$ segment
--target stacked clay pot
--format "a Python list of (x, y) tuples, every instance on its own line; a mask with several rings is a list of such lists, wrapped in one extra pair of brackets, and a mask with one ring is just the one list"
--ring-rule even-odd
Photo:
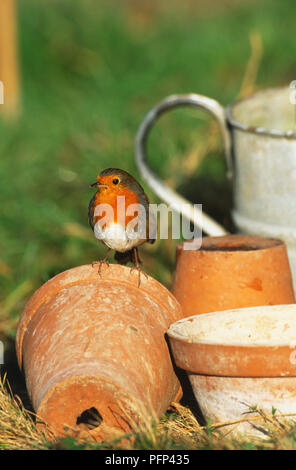
[(184, 317), (200, 314), (224, 310), (264, 305), (290, 304), (295, 302), (293, 286), (286, 246), (281, 240), (260, 237), (258, 236), (229, 235), (217, 237), (204, 237), (199, 250), (184, 250), (185, 244), (177, 245), (176, 266), (172, 291), (182, 308)]

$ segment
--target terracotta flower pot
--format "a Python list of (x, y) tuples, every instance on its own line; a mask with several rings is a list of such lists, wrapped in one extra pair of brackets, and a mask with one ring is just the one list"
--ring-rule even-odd
[(177, 246), (176, 266), (172, 289), (173, 293), (183, 309), (184, 317), (194, 315), (229, 309), (263, 305), (289, 304), (295, 302), (291, 273), (285, 244), (281, 240), (250, 236), (231, 235), (218, 237), (204, 237), (200, 250), (184, 250), (182, 245)]
[(166, 330), (171, 323), (182, 317), (181, 308), (171, 293), (157, 281), (150, 277), (141, 276), (141, 284), (138, 288), (138, 273), (119, 265), (111, 265), (102, 269), (102, 278), (97, 274), (97, 267), (86, 265), (68, 270), (54, 277), (38, 289), (29, 301), (20, 319), (17, 331), (16, 347), (19, 364), (24, 370), (28, 392), (37, 414), (46, 421), (57, 434), (62, 434), (65, 426), (78, 430), (84, 426), (98, 440), (128, 432), (149, 417), (158, 417), (162, 415), (178, 392), (180, 385), (174, 372), (165, 335)]
[[(279, 413), (296, 413), (296, 402), (295, 398), (296, 384), (296, 304), (286, 305), (256, 307), (217, 312), (190, 317), (172, 324), (167, 332), (177, 366), (186, 370), (196, 398), (204, 417), (210, 419), (212, 424), (244, 419), (249, 406), (256, 406), (271, 414), (273, 407)], [(247, 432), (254, 433), (254, 427), (249, 423), (242, 423), (235, 426), (235, 432)]]

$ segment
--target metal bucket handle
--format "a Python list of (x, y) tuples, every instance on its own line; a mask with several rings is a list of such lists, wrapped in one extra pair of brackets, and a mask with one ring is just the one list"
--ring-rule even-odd
[(146, 145), (148, 135), (156, 120), (165, 112), (177, 107), (184, 106), (194, 106), (205, 110), (209, 112), (215, 117), (219, 124), (221, 130), (228, 171), (227, 176), (231, 179), (232, 173), (231, 140), (226, 121), (225, 112), (224, 108), (215, 100), (199, 94), (182, 94), (178, 95), (172, 95), (167, 97), (156, 105), (147, 113), (139, 127), (135, 140), (135, 160), (138, 168), (143, 178), (152, 189), (159, 197), (173, 208), (180, 211), (183, 215), (196, 224), (207, 234), (213, 236), (219, 236), (227, 233), (223, 227), (205, 213), (201, 213), (192, 203), (188, 201), (166, 185), (154, 173), (147, 164)]

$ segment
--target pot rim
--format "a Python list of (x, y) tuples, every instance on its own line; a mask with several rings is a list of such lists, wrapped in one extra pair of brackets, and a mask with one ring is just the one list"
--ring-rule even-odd
[[(202, 238), (202, 244), (198, 250), (185, 250), (188, 251), (203, 251), (209, 253), (223, 253), (227, 252), (232, 253), (249, 253), (275, 249), (281, 247), (287, 247), (284, 241), (275, 237), (265, 237), (254, 235), (249, 235), (227, 234), (228, 235), (214, 236), (207, 236)], [(182, 242), (176, 245), (176, 250), (183, 250), (184, 244), (186, 242)]]
[[(287, 341), (283, 344), (276, 342), (261, 342), (251, 343), (231, 341), (227, 342), (224, 341), (194, 340), (182, 335), (178, 332), (174, 331), (176, 324), (182, 322), (182, 319), (171, 326), (167, 333), (169, 338), (172, 351), (176, 365), (188, 373), (211, 376), (236, 377), (296, 377), (296, 362), (295, 353), (296, 341)], [(226, 312), (234, 312), (233, 319), (238, 311), (242, 311), (247, 315), (253, 310), (263, 308), (259, 306), (253, 307), (208, 313), (204, 314), (196, 315), (183, 320), (183, 324), (189, 318), (200, 319), (211, 316), (219, 321), (219, 315), (225, 315)], [(272, 309), (278, 310), (284, 306), (287, 310), (292, 310), (296, 321), (296, 304), (285, 304), (287, 305), (263, 306), (265, 312)]]
[(180, 320), (170, 325), (167, 333), (170, 338), (175, 339), (188, 344), (220, 346), (224, 347), (231, 346), (229, 347), (236, 346), (244, 349), (249, 348), (253, 349), (257, 347), (270, 348), (281, 347), (290, 348), (292, 353), (291, 345), (292, 341), (296, 347), (296, 333), (295, 336), (295, 340), (291, 341), (279, 342), (265, 341), (255, 342), (229, 341), (221, 340), (221, 341), (206, 339), (200, 339), (192, 337), (191, 338), (187, 335), (181, 333), (176, 329), (177, 325), (186, 323), (195, 320), (203, 321), (205, 317), (225, 316), (225, 313), (232, 312), (239, 312), (247, 315), (251, 311), (262, 309), (266, 312), (277, 310), (284, 308), (292, 311), (295, 310), (295, 321), (296, 319), (296, 304), (283, 304), (281, 305), (269, 305), (249, 307), (219, 311), (201, 314), (193, 315)]
[(277, 91), (284, 90), (290, 87), (284, 86), (279, 86), (266, 89), (260, 90), (245, 97), (235, 101), (233, 104), (229, 105), (225, 108), (225, 112), (228, 123), (233, 127), (242, 131), (255, 134), (262, 135), (266, 135), (270, 137), (277, 138), (286, 138), (292, 140), (296, 139), (296, 131), (292, 130), (285, 131), (281, 131), (277, 129), (269, 129), (262, 127), (252, 126), (242, 123), (236, 119), (233, 115), (233, 110), (236, 106), (261, 94), (261, 95), (269, 91)]

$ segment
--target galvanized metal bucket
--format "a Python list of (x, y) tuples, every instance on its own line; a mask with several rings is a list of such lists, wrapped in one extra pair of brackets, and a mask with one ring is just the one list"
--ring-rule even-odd
[(151, 170), (147, 163), (146, 143), (149, 132), (160, 115), (167, 111), (179, 106), (193, 106), (209, 111), (218, 121), (222, 134), (228, 170), (228, 177), (232, 179), (234, 196), (233, 220), (239, 232), (254, 235), (280, 238), (286, 242), (295, 287), (296, 289), (296, 138), (295, 89), (288, 87), (264, 90), (224, 108), (215, 100), (198, 94), (174, 95), (167, 97), (148, 112), (140, 125), (135, 141), (135, 159), (139, 170), (146, 182), (162, 200), (171, 205), (177, 204), (184, 209), (183, 215), (195, 222), (199, 219), (202, 230), (209, 235), (218, 236), (226, 233), (225, 229), (204, 213), (201, 218), (197, 219), (193, 204), (168, 187)]

